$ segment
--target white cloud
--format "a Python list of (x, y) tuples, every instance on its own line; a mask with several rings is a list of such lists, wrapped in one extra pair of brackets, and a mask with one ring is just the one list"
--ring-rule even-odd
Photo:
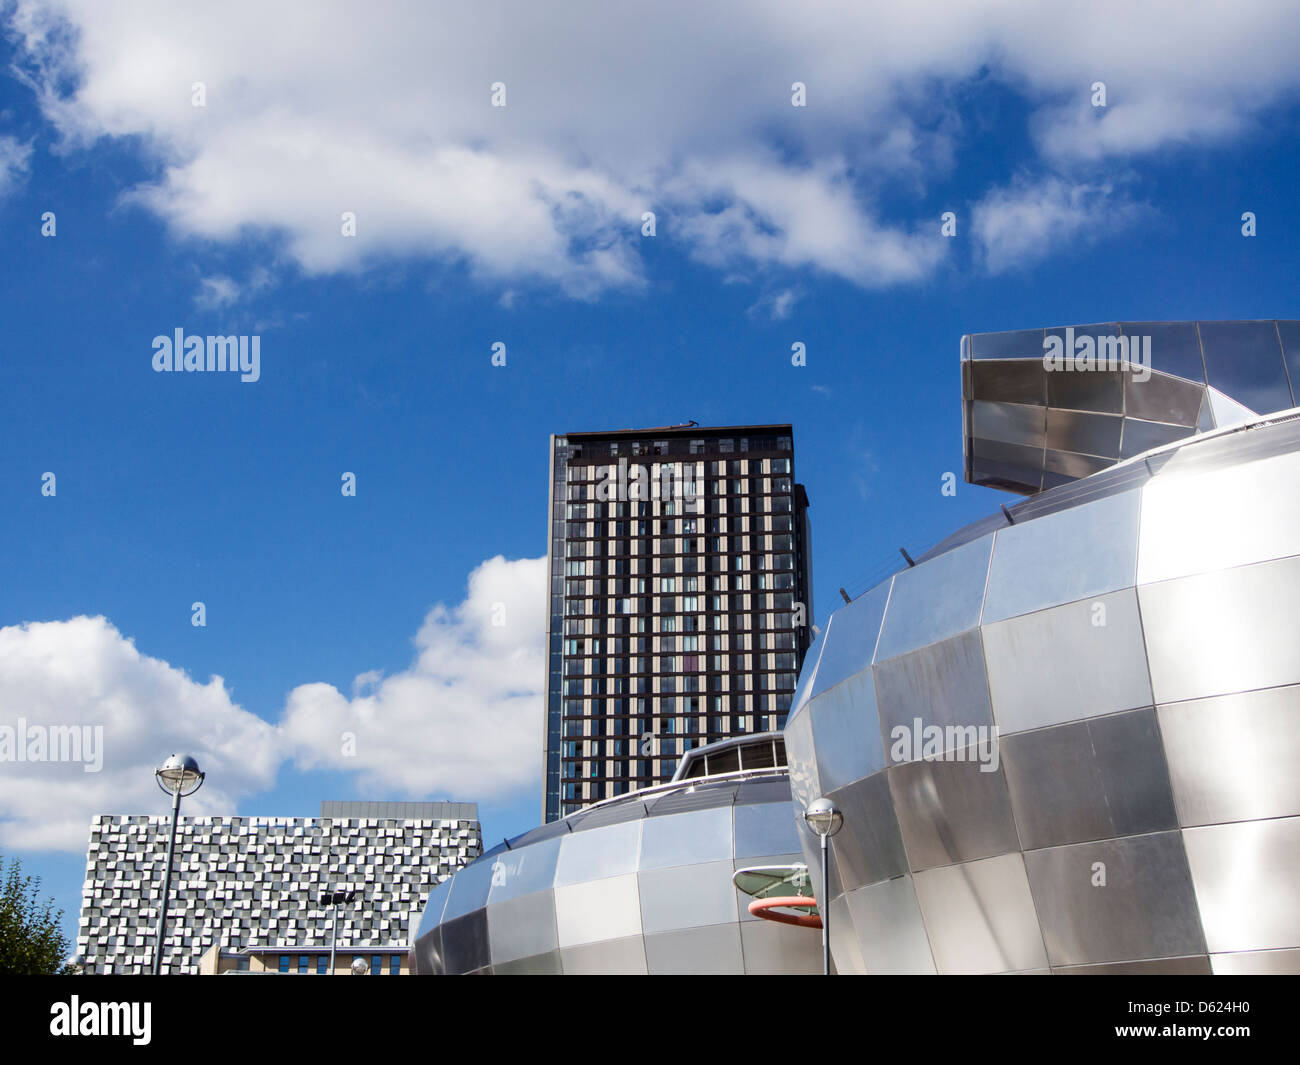
[(1129, 201), (1110, 184), (1074, 184), (1054, 176), (1034, 182), (1016, 181), (1010, 187), (995, 189), (973, 208), (972, 229), (981, 261), (990, 273), (996, 274), (1033, 264), (1072, 241), (1082, 248), (1123, 226), (1134, 223), (1148, 211), (1143, 206)]
[(879, 226), (858, 200), (844, 162), (837, 160), (805, 170), (789, 170), (770, 162), (733, 159), (690, 169), (668, 185), (667, 193), (674, 202), (708, 205), (686, 215), (678, 225), (700, 260), (723, 268), (740, 260), (791, 267), (812, 267), (870, 287), (906, 280), (916, 280), (928, 273), (945, 250), (936, 226), (929, 235), (909, 234), (897, 228)]
[(764, 315), (775, 321), (783, 321), (788, 319), (803, 294), (791, 288), (784, 288), (763, 295), (748, 308), (748, 313), (752, 316), (760, 316)]
[[(447, 797), (490, 800), (541, 790), (546, 559), (508, 561), (498, 556), (482, 563), (470, 574), (466, 599), (454, 607), (434, 606), (414, 639), (417, 655), (407, 670), (387, 676), (374, 669), (356, 676), (350, 699), (326, 683), (301, 684), (288, 695), (278, 728), (237, 705), (218, 676), (200, 685), (180, 669), (138, 652), (133, 643), (102, 616), (0, 628), (0, 727), (102, 726), (103, 769), (87, 773), (80, 762), (0, 762), (0, 848), (84, 851), (90, 818), (95, 813), (166, 813), (167, 800), (153, 781), (153, 769), (174, 751), (194, 754), (209, 777), (187, 805), (188, 813), (233, 813), (240, 799), (273, 785), (280, 764), (291, 757), (301, 769), (326, 768), (356, 773), (360, 791), (379, 797)], [(343, 734), (355, 736), (355, 755), (343, 754)]]
[(166, 662), (144, 655), (104, 617), (83, 617), (0, 628), (0, 726), (18, 729), (20, 718), (29, 727), (81, 726), (102, 727), (103, 765), (99, 772), (86, 772), (82, 763), (6, 761), (0, 769), (0, 845), (9, 848), (84, 851), (92, 813), (161, 813), (168, 809), (167, 799), (154, 783), (153, 772), (165, 757), (178, 751), (193, 754), (209, 776), (203, 788), (186, 802), (189, 813), (230, 812), (240, 797), (271, 784), (279, 760), (273, 727), (233, 702), (220, 676), (200, 684)]
[(14, 191), (27, 174), (32, 149), (30, 143), (24, 143), (11, 136), (3, 135), (0, 139), (0, 200)]
[[(183, 235), (230, 243), (248, 234), (272, 238), (307, 273), (358, 270), (392, 257), (460, 261), (473, 275), (507, 288), (538, 280), (580, 297), (642, 284), (640, 213), (659, 212), (659, 236), (732, 273), (813, 268), (866, 287), (904, 283), (928, 276), (942, 259), (932, 218), (886, 217), (879, 192), (890, 181), (914, 194), (961, 163), (963, 124), (957, 89), (981, 73), (1017, 89), (1028, 103), (1033, 141), (1048, 167), (1220, 140), (1252, 128), (1261, 110), (1295, 91), (1300, 75), (1293, 56), (1300, 10), (1284, 0), (1242, 0), (1231, 8), (1173, 0), (1108, 0), (1065, 6), (1026, 0), (917, 0), (907, 5), (771, 0), (542, 5), (512, 0), (466, 5), (376, 1), (360, 19), (352, 2), (117, 5), (91, 0), (19, 0), (10, 20), (20, 48), (18, 64), (69, 151), (106, 136), (136, 137), (156, 165), (155, 177), (129, 194)], [(1107, 82), (1109, 108), (1096, 112), (1087, 101), (1096, 80)], [(790, 85), (807, 83), (808, 107), (790, 107)], [(508, 107), (490, 107), (490, 85), (505, 82)], [(357, 213), (357, 237), (339, 235), (343, 211)], [(191, 106), (192, 82), (206, 83), (207, 107)]]
[(272, 286), (274, 282), (273, 276), (267, 268), (259, 266), (252, 270), (247, 280), (242, 283), (226, 275), (215, 275), (202, 278), (198, 292), (195, 297), (195, 306), (201, 310), (220, 310), (233, 305), (243, 299), (256, 294)]
[(489, 800), (541, 787), (546, 579), (545, 558), (508, 561), (500, 556), (481, 563), (470, 576), (466, 599), (452, 609), (440, 604), (430, 611), (415, 639), (416, 657), (406, 670), (383, 678), (374, 670), (357, 677), (350, 700), (331, 685), (320, 683), (299, 686), (290, 693), (281, 726), (284, 742), (301, 769), (326, 768), (357, 772), (361, 789), (380, 797), (436, 795)]
[(237, 302), (241, 286), (232, 279), (223, 275), (201, 278), (200, 289), (195, 298), (195, 305), (202, 310), (220, 309)]

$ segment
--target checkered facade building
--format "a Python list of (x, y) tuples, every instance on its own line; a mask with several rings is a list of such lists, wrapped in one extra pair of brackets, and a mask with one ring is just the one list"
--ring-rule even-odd
[[(430, 890), (481, 853), (481, 830), (473, 803), (418, 804), (415, 817), (323, 817), (181, 816), (178, 828), (162, 971), (169, 973), (194, 972), (204, 951), (219, 941), (224, 949), (329, 946), (331, 913), (320, 901), (326, 891), (360, 889), (356, 902), (337, 909), (337, 946), (344, 950), (405, 944)], [(169, 817), (97, 815), (92, 819), (77, 946), (86, 973), (146, 973), (150, 968), (167, 852)], [(375, 804), (378, 813), (392, 804)]]

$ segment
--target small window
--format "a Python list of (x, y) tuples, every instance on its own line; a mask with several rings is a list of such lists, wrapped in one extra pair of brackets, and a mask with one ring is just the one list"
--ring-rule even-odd
[(328, 968), (329, 956), (323, 953), (317, 956), (317, 974), (323, 975), (328, 974)]
[(300, 955), (298, 958), (298, 974), (306, 974), (309, 972), (310, 956), (306, 955)]
[(775, 763), (773, 745), (769, 742), (743, 747), (742, 752), (743, 769), (752, 769), (772, 767)]
[(733, 748), (708, 756), (708, 771), (709, 775), (739, 771), (740, 767), (739, 749)]
[(381, 975), (382, 973), (383, 955), (376, 954), (371, 956), (371, 975)]
[(401, 956), (397, 954), (390, 955), (390, 975), (400, 975), (401, 969)]
[(279, 956), (279, 973), (286, 974), (290, 972), (291, 962), (291, 957), (286, 954)]

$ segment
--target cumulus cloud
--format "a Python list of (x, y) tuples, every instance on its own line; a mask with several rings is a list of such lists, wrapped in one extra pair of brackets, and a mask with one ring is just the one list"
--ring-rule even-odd
[(0, 769), (0, 845), (9, 848), (84, 851), (92, 813), (166, 812), (167, 800), (153, 781), (153, 771), (163, 758), (177, 751), (193, 753), (210, 777), (188, 804), (190, 814), (230, 812), (240, 797), (271, 784), (279, 760), (274, 728), (233, 701), (220, 676), (201, 684), (163, 661), (144, 655), (104, 617), (83, 617), (0, 628), (0, 729), (49, 734), (52, 728), (82, 727), (102, 730), (102, 768), (87, 773), (85, 751), (81, 762), (17, 761), (10, 755)]
[(1076, 241), (1081, 247), (1142, 217), (1148, 209), (1129, 200), (1111, 184), (1072, 183), (1056, 176), (1036, 181), (1019, 181), (991, 192), (973, 209), (972, 228), (979, 255), (988, 271), (995, 274), (1036, 263), (1062, 246)]
[(455, 607), (434, 606), (415, 638), (416, 657), (406, 670), (384, 677), (372, 670), (356, 678), (349, 697), (323, 682), (299, 686), (290, 693), (280, 728), (285, 745), (301, 769), (325, 768), (357, 772), (362, 790), (386, 798), (397, 792), (412, 797), (439, 795), (492, 799), (540, 787), (546, 587), (545, 559), (507, 560), (499, 556), (482, 563), (470, 576), (466, 599)]
[[(536, 3), (508, 0), (456, 6), (377, 0), (360, 19), (351, 0), (306, 4), (232, 0), (221, 5), (105, 4), (95, 0), (18, 0), (9, 14), (19, 73), (33, 89), (65, 152), (84, 149), (103, 137), (132, 137), (153, 163), (154, 174), (127, 197), (163, 217), (177, 235), (230, 243), (250, 233), (272, 240), (307, 273), (360, 270), (389, 258), (439, 258), (506, 289), (537, 280), (578, 297), (643, 285), (641, 212), (661, 212), (657, 236), (730, 273), (813, 268), (869, 288), (927, 277), (942, 260), (933, 219), (886, 215), (879, 192), (891, 181), (915, 195), (960, 164), (963, 130), (959, 88), (977, 76), (996, 79), (1023, 95), (1043, 169), (1234, 137), (1300, 83), (1293, 55), (1300, 10), (1282, 0), (1242, 0), (1227, 17), (1218, 5), (1169, 0), (1046, 6), (1033, 0), (919, 0), (905, 5), (773, 0)], [(1108, 108), (1089, 106), (1090, 85), (1107, 82)], [(807, 107), (791, 107), (793, 82), (807, 86)], [(356, 213), (356, 237), (339, 232), (344, 211)], [(492, 107), (490, 88), (503, 82), (507, 106)], [(202, 81), (207, 106), (192, 107), (191, 86)]]
[[(498, 799), (540, 788), (546, 586), (545, 558), (508, 561), (496, 556), (471, 573), (465, 599), (455, 606), (435, 605), (414, 640), (417, 655), (407, 669), (387, 676), (375, 669), (356, 676), (348, 697), (327, 683), (300, 684), (288, 697), (277, 726), (235, 704), (219, 675), (202, 684), (165, 662), (142, 653), (103, 616), (0, 627), (0, 849), (84, 851), (90, 818), (95, 813), (164, 813), (168, 802), (153, 782), (153, 769), (176, 750), (193, 754), (208, 774), (204, 787), (186, 802), (188, 814), (233, 814), (240, 799), (270, 787), (287, 760), (304, 770), (325, 768), (355, 773), (360, 792), (377, 797)], [(102, 766), (89, 773), (90, 755), (79, 761), (17, 761), (15, 738), (81, 726), (102, 729), (102, 749), (92, 742), (86, 749)]]

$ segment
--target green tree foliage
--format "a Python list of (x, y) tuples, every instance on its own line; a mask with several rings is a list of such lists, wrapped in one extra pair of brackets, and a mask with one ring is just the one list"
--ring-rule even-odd
[(59, 974), (75, 971), (73, 967), (64, 965), (71, 945), (60, 929), (63, 910), (54, 911), (52, 897), (42, 903), (39, 896), (40, 879), (22, 875), (20, 859), (11, 860), (6, 872), (4, 855), (0, 855), (0, 974), (42, 975)]

